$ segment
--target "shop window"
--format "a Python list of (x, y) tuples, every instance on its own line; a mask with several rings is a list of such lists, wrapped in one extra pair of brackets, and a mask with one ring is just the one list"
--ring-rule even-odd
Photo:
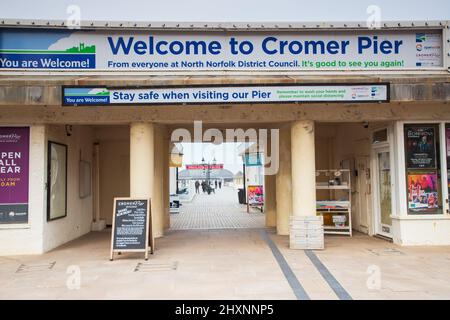
[(388, 140), (388, 131), (387, 129), (384, 129), (380, 130), (373, 132), (372, 139), (372, 143), (375, 144), (376, 144), (389, 141)]
[(437, 125), (429, 124), (409, 124), (404, 126), (406, 167), (408, 214), (442, 214), (441, 171), (440, 173), (439, 141), (439, 131)]

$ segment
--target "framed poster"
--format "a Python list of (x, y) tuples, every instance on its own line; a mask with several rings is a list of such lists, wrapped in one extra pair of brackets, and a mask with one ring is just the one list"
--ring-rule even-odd
[(48, 142), (47, 187), (47, 221), (49, 221), (65, 217), (67, 216), (67, 145), (66, 145), (50, 141)]
[(405, 137), (406, 159), (406, 165), (408, 169), (436, 169), (436, 127), (424, 125), (407, 125), (405, 128)]
[(0, 224), (28, 223), (28, 209), (29, 187), (29, 149), (30, 131), (29, 127), (0, 127)]
[(249, 185), (248, 188), (248, 205), (251, 206), (263, 206), (264, 204), (264, 197), (263, 186), (261, 185)]
[(413, 172), (408, 172), (407, 178), (408, 194), (408, 211), (411, 213), (437, 213), (439, 206), (438, 177), (436, 172), (425, 172), (415, 171)]

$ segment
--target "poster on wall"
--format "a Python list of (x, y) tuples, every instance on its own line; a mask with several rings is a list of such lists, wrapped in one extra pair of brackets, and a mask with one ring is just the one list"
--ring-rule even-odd
[(28, 223), (28, 208), (29, 186), (29, 127), (0, 127), (0, 224), (23, 223)]
[(263, 186), (261, 185), (250, 185), (252, 186), (248, 186), (248, 205), (251, 206), (263, 206), (264, 204), (264, 197)]
[(405, 140), (406, 154), (407, 168), (411, 169), (436, 168), (436, 157), (435, 128), (428, 126), (411, 126), (405, 128), (405, 134), (406, 142)]
[(48, 144), (48, 178), (47, 184), (48, 188), (47, 195), (47, 221), (49, 221), (65, 217), (67, 216), (67, 145), (49, 141)]
[(415, 213), (436, 213), (439, 207), (438, 180), (436, 172), (409, 172), (408, 175), (408, 211)]

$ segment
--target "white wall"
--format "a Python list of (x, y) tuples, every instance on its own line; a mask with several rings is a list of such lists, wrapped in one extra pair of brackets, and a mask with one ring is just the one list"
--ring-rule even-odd
[(30, 127), (30, 142), (29, 173), (29, 220), (28, 224), (6, 225), (0, 225), (0, 255), (33, 254), (38, 254), (43, 252), (43, 224), (45, 220), (45, 216), (44, 212), (45, 204), (44, 200), (45, 176), (44, 172), (45, 164), (45, 125), (35, 125)]
[(394, 243), (401, 245), (450, 245), (450, 219), (447, 214), (441, 217), (409, 217), (393, 219), (393, 227), (394, 235), (393, 239)]
[[(47, 251), (90, 232), (93, 215), (93, 204), (92, 195), (82, 199), (79, 196), (79, 164), (80, 158), (85, 161), (92, 162), (94, 135), (91, 127), (85, 126), (74, 126), (72, 134), (70, 137), (66, 135), (65, 126), (48, 126), (46, 136), (48, 140), (68, 145), (67, 182), (67, 216), (63, 218), (51, 221), (45, 220), (44, 227), (43, 250)], [(47, 142), (45, 142), (45, 157), (47, 159)], [(45, 167), (45, 178), (47, 174), (46, 165)], [(46, 218), (46, 209), (44, 213)]]

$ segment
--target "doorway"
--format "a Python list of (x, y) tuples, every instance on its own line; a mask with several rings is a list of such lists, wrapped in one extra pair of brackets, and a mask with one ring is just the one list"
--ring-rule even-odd
[[(264, 181), (263, 177), (262, 165), (251, 167), (244, 165), (244, 154), (245, 146), (240, 142), (223, 142), (219, 144), (204, 142), (184, 142), (179, 144), (179, 149), (183, 150), (178, 175), (170, 181), (171, 185), (178, 186), (176, 195), (180, 204), (179, 210), (170, 212), (170, 230), (201, 230), (224, 229), (240, 229), (265, 228), (265, 216), (263, 212), (252, 208), (248, 211), (247, 205), (239, 198), (240, 190), (244, 190), (246, 186), (254, 186), (253, 180)], [(258, 178), (252, 179), (253, 173)], [(246, 200), (251, 195), (247, 193)]]
[(392, 238), (392, 220), (391, 216), (392, 212), (392, 189), (391, 176), (390, 153), (389, 147), (374, 148), (374, 176), (375, 182), (374, 184), (375, 188), (374, 193), (375, 227), (375, 233), (387, 237)]

